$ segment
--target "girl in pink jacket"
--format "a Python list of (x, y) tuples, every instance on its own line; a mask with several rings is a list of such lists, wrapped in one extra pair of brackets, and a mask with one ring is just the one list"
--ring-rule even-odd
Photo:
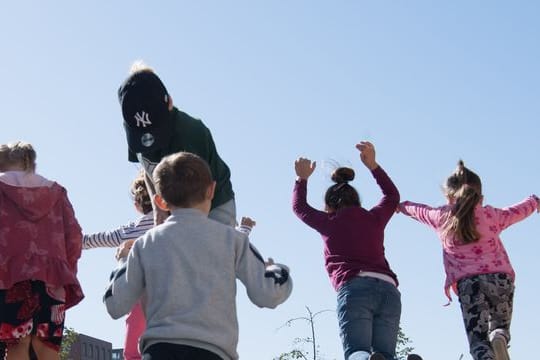
[(81, 253), (82, 232), (67, 196), (67, 192), (62, 186), (35, 173), (35, 164), (36, 154), (30, 143), (17, 142), (0, 146), (0, 341), (8, 345), (7, 359), (28, 360), (30, 344), (39, 359), (57, 359), (62, 339), (65, 310), (79, 303), (83, 298), (82, 290), (76, 276), (77, 270), (77, 262)]
[(539, 209), (539, 198), (533, 195), (512, 206), (501, 209), (482, 205), (483, 198), (481, 181), (478, 175), (464, 166), (464, 162), (460, 160), (454, 173), (448, 177), (444, 190), (449, 204), (434, 208), (427, 205), (405, 201), (399, 205), (398, 211), (427, 225), (436, 231), (441, 241), (443, 249), (443, 258), (446, 275), (445, 292), (450, 300), (450, 289), (457, 293), (460, 303), (471, 354), (475, 360), (509, 360), (507, 345), (510, 339), (509, 329), (511, 320), (514, 290), (514, 272), (508, 256), (499, 236), (502, 231), (511, 225), (524, 219)]

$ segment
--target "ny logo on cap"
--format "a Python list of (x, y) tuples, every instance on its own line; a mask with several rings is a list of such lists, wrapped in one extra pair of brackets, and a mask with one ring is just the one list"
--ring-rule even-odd
[(150, 121), (148, 113), (147, 113), (144, 111), (140, 112), (142, 113), (137, 112), (134, 117), (136, 121), (136, 126), (139, 127), (142, 125), (143, 128), (147, 126), (148, 124), (148, 126), (152, 125), (152, 122)]

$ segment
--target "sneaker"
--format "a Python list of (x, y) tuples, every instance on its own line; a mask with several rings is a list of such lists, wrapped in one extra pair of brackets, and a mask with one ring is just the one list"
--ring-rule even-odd
[(491, 340), (491, 343), (493, 351), (495, 355), (495, 359), (498, 360), (510, 360), (510, 358), (507, 349), (508, 347), (506, 338), (501, 334), (495, 334)]
[(423, 360), (419, 355), (415, 354), (410, 354), (407, 356), (407, 360)]
[(369, 360), (386, 360), (386, 358), (381, 353), (375, 352), (374, 354), (373, 352), (369, 358)]
[(369, 360), (370, 355), (368, 352), (364, 351), (358, 351), (349, 355), (348, 360)]

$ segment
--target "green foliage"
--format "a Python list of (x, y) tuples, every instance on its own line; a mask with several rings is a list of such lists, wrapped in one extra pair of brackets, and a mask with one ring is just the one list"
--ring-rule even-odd
[(304, 354), (301, 350), (295, 349), (285, 353), (281, 354), (279, 357), (274, 359), (275, 360), (282, 360), (301, 359), (307, 360), (309, 359), (305, 356), (309, 354)]
[(401, 360), (406, 359), (407, 355), (409, 355), (414, 349), (414, 347), (410, 346), (411, 341), (404, 333), (401, 327), (401, 325), (399, 328), (397, 342), (396, 352), (397, 358)]
[(78, 334), (73, 328), (65, 327), (64, 330), (61, 347), (59, 354), (61, 360), (68, 360), (68, 357), (70, 353), (71, 347), (77, 340), (78, 336)]

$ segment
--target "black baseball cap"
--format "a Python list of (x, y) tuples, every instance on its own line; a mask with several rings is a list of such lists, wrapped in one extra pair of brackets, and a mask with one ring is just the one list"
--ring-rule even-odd
[(173, 122), (170, 118), (169, 103), (169, 95), (164, 85), (158, 76), (151, 71), (144, 70), (134, 73), (127, 78), (118, 90), (118, 98), (121, 106), (128, 146), (133, 153), (142, 153), (153, 152), (164, 147), (168, 144), (172, 134)]

